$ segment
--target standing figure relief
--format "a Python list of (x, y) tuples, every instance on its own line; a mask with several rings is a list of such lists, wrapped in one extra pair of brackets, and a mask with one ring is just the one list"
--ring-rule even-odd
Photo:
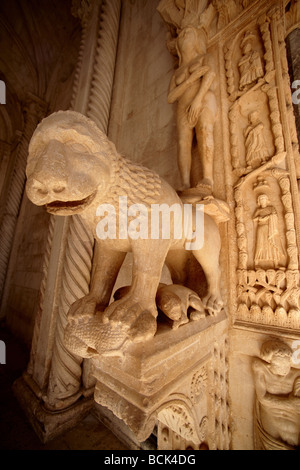
[(197, 150), (202, 169), (202, 178), (196, 185), (200, 194), (211, 195), (213, 190), (214, 126), (217, 115), (217, 104), (215, 95), (213, 90), (215, 77), (215, 73), (213, 69), (212, 58), (207, 50), (208, 36), (209, 27), (216, 13), (215, 7), (211, 4), (202, 12), (201, 2), (176, 1), (167, 3), (163, 0), (160, 4), (159, 10), (166, 23), (172, 26), (172, 41), (173, 51), (179, 59), (178, 67), (171, 78), (168, 95), (168, 102), (171, 104), (177, 102), (176, 118), (178, 141), (178, 164), (182, 185), (180, 189), (183, 191), (191, 188), (192, 150), (194, 136), (196, 136), (197, 144)]
[(256, 168), (265, 163), (269, 155), (268, 149), (267, 149), (264, 137), (264, 124), (260, 121), (258, 112), (255, 111), (249, 114), (249, 124), (244, 131), (246, 152), (246, 160), (247, 166), (252, 168)]
[(258, 207), (255, 212), (253, 220), (257, 223), (257, 227), (256, 244), (254, 258), (254, 263), (256, 268), (268, 269), (269, 268), (278, 268), (281, 262), (285, 257), (279, 232), (279, 223), (277, 211), (273, 206), (269, 204), (269, 200), (267, 194), (261, 194), (257, 200)]
[(239, 62), (240, 80), (239, 87), (242, 91), (246, 89), (254, 83), (260, 78), (264, 77), (264, 72), (262, 62), (258, 52), (254, 50), (252, 43), (254, 39), (254, 35), (250, 32), (248, 30), (245, 34), (241, 43), (241, 47), (243, 55)]
[(199, 155), (202, 163), (203, 178), (200, 183), (208, 187), (211, 193), (213, 188), (213, 172), (214, 142), (213, 133), (217, 112), (216, 98), (212, 90), (215, 74), (210, 65), (206, 52), (207, 41), (206, 34), (203, 27), (199, 29), (192, 26), (188, 26), (179, 33), (176, 43), (179, 59), (179, 66), (171, 80), (168, 97), (169, 103), (177, 102), (178, 159), (178, 163), (182, 181), (182, 189), (187, 189), (191, 187), (190, 178), (192, 159), (192, 143), (195, 130)]

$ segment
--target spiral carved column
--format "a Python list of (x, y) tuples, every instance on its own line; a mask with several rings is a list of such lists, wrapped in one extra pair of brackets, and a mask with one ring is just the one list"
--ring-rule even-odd
[[(96, 0), (93, 4), (86, 4), (90, 14), (88, 17), (86, 10), (82, 10), (82, 36), (72, 102), (72, 109), (86, 114), (97, 123), (101, 130), (107, 131), (109, 116), (117, 47), (121, 3), (120, 0), (113, 0), (100, 2)], [(70, 354), (64, 345), (64, 331), (67, 321), (67, 314), (71, 305), (77, 300), (88, 293), (91, 273), (94, 240), (85, 230), (84, 226), (78, 216), (73, 216), (68, 218), (67, 242), (64, 254), (63, 268), (61, 278), (57, 320), (47, 395), (44, 398), (48, 407), (57, 409), (67, 407), (82, 394), (82, 359)], [(86, 94), (86, 87), (84, 91), (80, 85), (85, 74), (90, 75), (90, 92), (87, 101), (79, 96), (82, 91)], [(91, 52), (91, 36), (96, 25), (98, 29), (95, 39), (94, 58)], [(95, 12), (99, 15), (97, 24), (95, 24)], [(93, 58), (92, 69), (90, 62)]]
[(45, 400), (50, 407), (58, 408), (61, 406), (66, 407), (71, 402), (75, 401), (81, 394), (80, 390), (81, 380), (81, 368), (82, 358), (70, 354), (64, 344), (64, 332), (67, 322), (67, 314), (70, 307), (76, 299), (80, 298), (87, 294), (89, 287), (91, 267), (91, 263), (93, 251), (93, 240), (86, 230), (79, 217), (72, 217), (69, 224), (66, 248), (62, 274), (60, 300), (58, 306), (58, 313), (49, 382), (48, 393)]

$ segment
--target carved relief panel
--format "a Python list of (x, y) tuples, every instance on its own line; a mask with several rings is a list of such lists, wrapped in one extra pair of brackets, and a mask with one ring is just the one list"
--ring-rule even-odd
[[(296, 178), (294, 161), (295, 157), (294, 136), (295, 125), (291, 120), (289, 105), (291, 98), (287, 74), (285, 52), (282, 42), (282, 25), (276, 9), (260, 17), (257, 22), (248, 25), (233, 39), (228, 40), (224, 47), (227, 87), (229, 103), (229, 113), (232, 173), (234, 185), (235, 212), (238, 253), (238, 307), (236, 319), (238, 321), (291, 328), (299, 328), (300, 324), (297, 234), (297, 224), (295, 216)], [(280, 58), (281, 68), (275, 67), (275, 58)]]
[(293, 366), (293, 352), (291, 347), (281, 340), (269, 339), (262, 344), (260, 353), (260, 357), (254, 358), (252, 364), (255, 392), (254, 419), (254, 445), (256, 450), (292, 450), (299, 449), (300, 409), (300, 369)]
[(251, 28), (248, 27), (234, 38), (227, 42), (224, 47), (224, 52), (226, 68), (227, 84), (228, 93), (231, 101), (233, 101), (254, 87), (261, 84), (265, 74), (265, 66), (263, 58), (263, 47), (260, 39), (258, 27), (256, 25)]
[(158, 449), (199, 450), (225, 450), (230, 448), (231, 434), (231, 428), (228, 392), (228, 345), (226, 339), (220, 339), (213, 344), (209, 360), (201, 364), (196, 371), (186, 378), (180, 389), (180, 393), (169, 397), (169, 401), (160, 410), (157, 415), (158, 431)]

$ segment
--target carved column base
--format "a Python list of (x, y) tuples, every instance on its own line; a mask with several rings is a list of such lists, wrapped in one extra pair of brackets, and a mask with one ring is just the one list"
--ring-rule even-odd
[[(94, 395), (96, 403), (109, 409), (114, 415), (125, 423), (140, 443), (148, 439), (154, 429), (158, 436), (158, 449), (199, 449), (203, 443), (212, 450), (230, 448), (229, 411), (227, 396), (227, 321), (223, 310), (217, 317), (210, 317), (184, 325), (174, 332), (164, 324), (159, 325), (157, 334), (153, 339), (141, 344), (134, 344), (127, 349), (125, 357), (98, 357), (93, 360), (94, 369), (93, 374), (97, 380)], [(170, 441), (167, 436), (172, 436)]]
[(23, 411), (40, 440), (45, 443), (57, 437), (75, 426), (89, 413), (94, 403), (93, 396), (83, 397), (67, 408), (58, 412), (54, 412), (46, 409), (41, 399), (37, 396), (29, 385), (25, 374), (14, 382), (13, 387), (13, 391)]

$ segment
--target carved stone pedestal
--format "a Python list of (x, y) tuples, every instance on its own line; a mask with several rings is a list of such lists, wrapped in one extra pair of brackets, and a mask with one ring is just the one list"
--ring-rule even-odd
[(175, 331), (166, 325), (159, 325), (158, 332), (153, 339), (142, 344), (133, 344), (127, 351), (125, 357), (101, 357), (93, 359), (94, 369), (93, 373), (97, 380), (94, 397), (96, 402), (112, 411), (114, 415), (123, 421), (134, 434), (139, 442), (145, 441), (155, 429), (158, 439), (158, 449), (197, 449), (205, 447), (211, 449), (229, 449), (229, 407), (227, 397), (227, 321), (223, 312), (217, 317), (209, 317), (182, 326)]
[(13, 391), (28, 420), (41, 441), (45, 443), (59, 436), (76, 425), (90, 412), (93, 405), (93, 398), (91, 395), (84, 397), (84, 396), (68, 407), (62, 410), (56, 411), (52, 411), (46, 408), (42, 400), (34, 392), (30, 383), (33, 380), (26, 373), (15, 381), (13, 387)]

